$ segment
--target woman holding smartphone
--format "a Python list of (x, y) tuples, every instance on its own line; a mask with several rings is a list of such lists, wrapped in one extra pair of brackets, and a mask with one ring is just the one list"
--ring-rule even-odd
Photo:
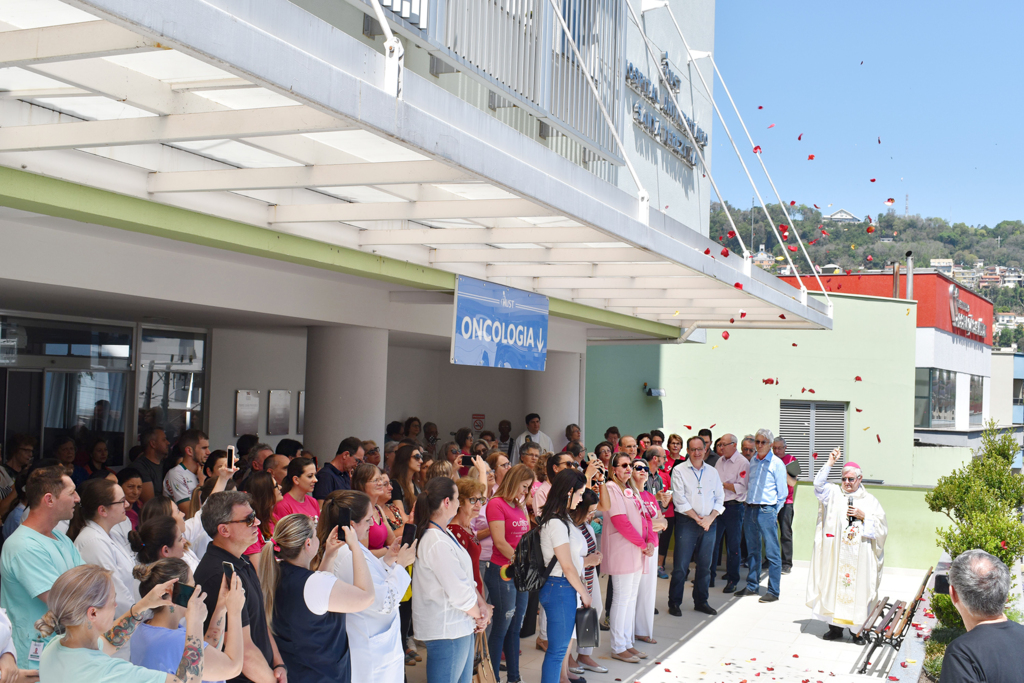
[(610, 623), (612, 658), (629, 663), (638, 663), (648, 655), (633, 648), (636, 605), (644, 558), (652, 556), (656, 546), (649, 539), (652, 533), (649, 521), (642, 515), (643, 502), (632, 479), (632, 459), (626, 452), (619, 452), (612, 457), (611, 481), (606, 487), (612, 505), (604, 517), (612, 522), (604, 525), (602, 535), (602, 570), (610, 576), (615, 595), (610, 612)]
[(521, 463), (511, 468), (504, 476), (495, 494), (487, 504), (487, 518), (493, 542), (491, 561), (484, 576), (490, 602), (494, 607), (494, 619), (488, 643), (496, 679), (499, 679), (500, 653), (504, 652), (507, 671), (507, 683), (517, 683), (521, 680), (519, 668), (520, 632), (529, 599), (529, 593), (518, 591), (512, 581), (501, 576), (501, 571), (510, 564), (520, 539), (530, 528), (526, 502), (535, 478), (532, 468)]
[[(223, 681), (239, 676), (242, 670), (243, 651), (241, 613), (245, 598), (240, 578), (234, 575), (230, 587), (226, 577), (220, 589), (217, 605), (205, 635), (203, 681)], [(181, 605), (182, 600), (172, 600), (173, 604), (153, 609), (149, 620), (139, 624), (131, 642), (131, 663), (152, 670), (174, 673), (177, 669), (186, 639), (186, 629), (181, 624), (181, 615), (186, 611)], [(140, 582), (140, 592), (147, 594), (158, 585), (177, 580), (171, 595), (177, 594), (180, 587), (196, 589), (191, 571), (184, 561), (174, 558), (164, 558), (150, 564), (135, 566), (134, 575)]]
[(579, 506), (586, 488), (586, 478), (576, 468), (558, 472), (552, 480), (550, 491), (539, 520), (541, 549), (545, 565), (554, 558), (558, 559), (539, 594), (539, 601), (544, 608), (547, 620), (548, 644), (542, 667), (541, 683), (558, 683), (575, 627), (575, 616), (578, 603), (590, 608), (592, 596), (583, 581), (584, 557), (587, 553), (587, 541), (571, 519), (572, 511)]
[(483, 631), (489, 622), (492, 610), (476, 590), (470, 556), (447, 528), (459, 508), (459, 490), (451, 479), (441, 477), (429, 480), (418, 499), (414, 514), (419, 544), (412, 593), (413, 615), (418, 638), (427, 644), (427, 680), (431, 683), (470, 683), (473, 675), (474, 651), (474, 634)]
[[(373, 508), (369, 496), (359, 491), (334, 491), (326, 499), (317, 533), (323, 545), (347, 512), (351, 526), (360, 541), (359, 549), (369, 570), (374, 588), (374, 603), (364, 610), (347, 614), (346, 627), (351, 655), (351, 679), (360, 683), (399, 683), (404, 677), (404, 650), (402, 642), (399, 605), (412, 580), (405, 568), (415, 560), (416, 544), (402, 546), (400, 538), (395, 540), (379, 558), (367, 548), (373, 525)], [(350, 584), (355, 580), (353, 549), (346, 545), (340, 548), (332, 566), (320, 564), (320, 571), (331, 572), (342, 581)]]
[[(350, 656), (345, 613), (358, 612), (371, 606), (374, 600), (374, 590), (366, 560), (359, 547), (358, 537), (351, 526), (344, 527), (345, 542), (353, 552), (353, 580), (351, 584), (340, 581), (332, 574), (310, 570), (310, 563), (317, 556), (320, 545), (313, 520), (306, 514), (298, 513), (285, 516), (277, 522), (272, 542), (266, 544), (260, 555), (260, 577), (267, 619), (271, 625), (281, 657), (293, 681), (336, 681), (346, 683), (351, 681)], [(332, 566), (342, 543), (338, 537), (338, 528), (334, 527), (328, 535), (322, 561), (324, 566)]]
[[(637, 596), (634, 632), (637, 640), (652, 644), (658, 643), (654, 638), (654, 616), (657, 587), (656, 559), (652, 556), (643, 556), (643, 569), (639, 585)], [(645, 490), (646, 481), (651, 475), (649, 463), (640, 457), (633, 461), (633, 483), (638, 491), (643, 504), (642, 511), (645, 527), (650, 526), (651, 532), (647, 539), (657, 544), (659, 532), (665, 528), (666, 523), (655, 495)]]

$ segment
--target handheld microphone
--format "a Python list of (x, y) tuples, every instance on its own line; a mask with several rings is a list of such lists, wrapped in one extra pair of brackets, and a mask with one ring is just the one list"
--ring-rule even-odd
[[(848, 520), (849, 525), (851, 525), (856, 521), (856, 517), (850, 516), (849, 515)], [(851, 495), (848, 499), (848, 503), (849, 507), (853, 507), (853, 502), (854, 504), (853, 498)]]

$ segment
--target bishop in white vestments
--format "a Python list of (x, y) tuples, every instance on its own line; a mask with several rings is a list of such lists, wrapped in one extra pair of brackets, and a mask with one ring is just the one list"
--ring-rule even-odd
[(836, 448), (815, 477), (814, 488), (819, 505), (813, 552), (806, 594), (806, 604), (812, 609), (814, 617), (829, 624), (829, 631), (823, 638), (830, 641), (842, 638), (844, 626), (855, 634), (876, 604), (884, 559), (884, 545), (887, 533), (885, 513), (876, 498), (863, 487), (861, 469), (856, 463), (848, 462), (843, 467), (841, 485), (827, 483), (828, 474), (841, 454)]

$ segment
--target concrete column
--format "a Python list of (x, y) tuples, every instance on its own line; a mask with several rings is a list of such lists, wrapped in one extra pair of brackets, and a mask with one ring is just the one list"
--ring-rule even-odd
[(524, 414), (518, 418), (518, 423), (513, 419), (513, 434), (519, 435), (525, 427), (522, 421), (525, 414), (536, 412), (541, 416), (541, 430), (551, 438), (557, 452), (567, 443), (564, 433), (566, 425), (573, 423), (582, 425), (582, 374), (581, 354), (575, 353), (549, 351), (547, 355), (546, 371), (542, 372), (527, 372), (525, 379)]
[(333, 459), (340, 441), (349, 436), (381, 441), (386, 424), (385, 409), (387, 374), (388, 330), (354, 326), (308, 327), (306, 358), (306, 397), (304, 446), (316, 455), (320, 464)]

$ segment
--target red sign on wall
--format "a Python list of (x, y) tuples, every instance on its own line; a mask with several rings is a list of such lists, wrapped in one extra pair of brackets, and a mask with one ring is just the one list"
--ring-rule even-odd
[(472, 427), (475, 432), (481, 432), (484, 428), (485, 414), (472, 414)]

